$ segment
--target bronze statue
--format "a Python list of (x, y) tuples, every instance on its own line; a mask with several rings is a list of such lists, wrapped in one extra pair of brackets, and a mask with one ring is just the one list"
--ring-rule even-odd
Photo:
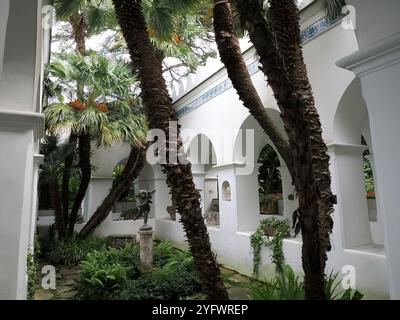
[(123, 216), (129, 216), (133, 215), (133, 220), (136, 220), (142, 217), (144, 218), (144, 224), (147, 225), (148, 217), (151, 208), (152, 200), (152, 194), (156, 191), (139, 190), (137, 195), (135, 196), (139, 199), (139, 204), (136, 208), (123, 212)]

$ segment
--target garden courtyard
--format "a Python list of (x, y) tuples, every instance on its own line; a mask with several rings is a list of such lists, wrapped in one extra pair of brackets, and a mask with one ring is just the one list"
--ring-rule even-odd
[(0, 7), (0, 231), (0, 299), (21, 300), (373, 300), (400, 299), (400, 252), (398, 248), (400, 221), (398, 204), (400, 113), (400, 44), (399, 1), (387, 0), (380, 4), (373, 0), (33, 0), (2, 0)]

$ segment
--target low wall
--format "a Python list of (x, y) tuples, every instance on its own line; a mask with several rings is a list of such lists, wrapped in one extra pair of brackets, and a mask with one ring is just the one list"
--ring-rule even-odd
[[(143, 224), (143, 219), (139, 219), (134, 221), (132, 220), (128, 220), (112, 221), (112, 215), (109, 215), (102, 223), (99, 227), (97, 227), (93, 235), (106, 237), (112, 235), (136, 235), (139, 229)], [(154, 228), (155, 224), (154, 219), (148, 219), (148, 224)], [(76, 225), (76, 231), (80, 231), (83, 227), (85, 223)]]
[[(358, 289), (364, 294), (366, 299), (387, 299), (389, 291), (386, 274), (386, 259), (382, 249), (372, 247), (361, 250), (334, 250), (329, 253), (326, 271), (329, 275), (330, 271), (338, 272), (341, 277), (346, 276), (342, 273), (342, 268), (348, 265), (354, 266), (356, 273), (356, 284)], [(217, 257), (218, 262), (245, 275), (251, 276), (253, 267), (253, 256), (251, 252), (250, 240), (251, 232), (231, 232), (223, 230), (218, 227), (208, 227), (213, 250)], [(185, 237), (181, 224), (169, 219), (158, 219), (155, 221), (156, 237), (161, 240), (167, 240), (171, 241), (178, 247), (187, 247), (187, 243)], [(303, 272), (301, 258), (302, 243), (299, 235), (296, 239), (284, 239), (283, 244), (283, 249), (286, 263), (291, 265), (294, 271), (301, 276)], [(270, 253), (269, 249), (263, 248), (261, 254), (261, 262), (259, 270), (259, 279), (268, 279), (274, 276), (274, 267), (269, 257)]]

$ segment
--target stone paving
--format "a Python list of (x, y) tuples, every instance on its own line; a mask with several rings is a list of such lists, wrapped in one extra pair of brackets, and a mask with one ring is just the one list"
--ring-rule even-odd
[[(79, 267), (58, 267), (56, 270), (56, 290), (44, 290), (39, 283), (35, 293), (34, 300), (73, 300), (77, 292), (76, 291), (77, 282), (79, 279)], [(250, 300), (249, 291), (245, 286), (250, 282), (250, 278), (240, 274), (233, 270), (221, 266), (221, 271), (229, 296), (231, 300)], [(196, 296), (195, 299), (199, 299), (200, 296)]]
[(35, 293), (34, 300), (72, 300), (76, 294), (76, 286), (79, 279), (79, 267), (56, 267), (56, 290), (49, 289), (47, 290), (42, 288), (42, 287), (39, 283)]

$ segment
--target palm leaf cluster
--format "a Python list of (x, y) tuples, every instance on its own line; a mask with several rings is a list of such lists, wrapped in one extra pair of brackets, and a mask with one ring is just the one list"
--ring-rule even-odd
[[(212, 27), (212, 0), (142, 0), (142, 6), (144, 15), (146, 19), (148, 32), (152, 42), (160, 55), (164, 60), (163, 69), (172, 81), (177, 81), (182, 77), (195, 70), (199, 65), (203, 65), (209, 57), (216, 57)], [(59, 26), (61, 21), (68, 21), (73, 17), (82, 17), (85, 22), (85, 33), (86, 37), (107, 31), (102, 51), (102, 55), (127, 57), (127, 50), (117, 23), (112, 0), (55, 0), (55, 5)], [(61, 28), (60, 33), (54, 36), (60, 40), (59, 46), (67, 51), (65, 36), (60, 35), (66, 31)]]
[(127, 143), (136, 147), (142, 147), (145, 143), (147, 131), (147, 124), (145, 116), (141, 113), (138, 98), (132, 97), (132, 92), (135, 82), (130, 70), (124, 62), (119, 60), (110, 60), (94, 53), (84, 57), (76, 54), (70, 54), (61, 59), (56, 59), (47, 66), (48, 89), (55, 98), (44, 110), (46, 128), (50, 134), (55, 134), (69, 131), (76, 134), (87, 133), (91, 135), (98, 146), (109, 146), (115, 143)]
[(346, 3), (345, 0), (323, 0), (323, 9), (329, 19), (334, 20), (339, 17), (342, 13), (342, 10), (345, 5), (346, 7)]
[(85, 26), (85, 30), (88, 35), (98, 33), (107, 29), (116, 27), (117, 23), (112, 4), (112, 0), (54, 0), (54, 5), (58, 21), (59, 20), (68, 20), (72, 17), (78, 15), (82, 15), (86, 21)]

